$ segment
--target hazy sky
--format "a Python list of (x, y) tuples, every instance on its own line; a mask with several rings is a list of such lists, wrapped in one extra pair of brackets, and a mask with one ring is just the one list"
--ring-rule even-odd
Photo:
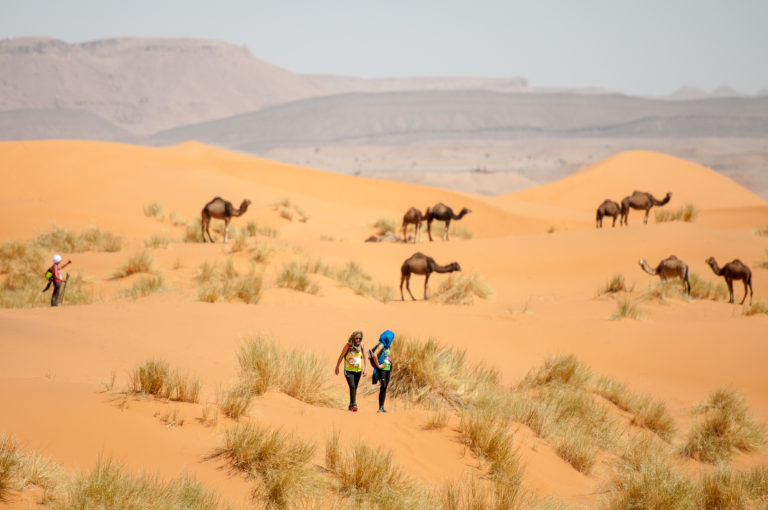
[(122, 36), (209, 38), (247, 46), (256, 57), (295, 72), (374, 77), (413, 76), (449, 76), (526, 77), (533, 87), (571, 87), (594, 86), (635, 94), (666, 94), (684, 85), (710, 90), (725, 84), (749, 94), (768, 89), (768, 0), (522, 0), (379, 0), (71, 0), (0, 0), (0, 37), (45, 36), (76, 42)]

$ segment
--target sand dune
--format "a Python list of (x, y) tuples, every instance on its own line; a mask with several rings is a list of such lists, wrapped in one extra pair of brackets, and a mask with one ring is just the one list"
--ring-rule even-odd
[[(516, 383), (548, 356), (574, 354), (597, 374), (610, 376), (666, 404), (679, 429), (672, 442), (681, 443), (691, 422), (690, 408), (717, 388), (729, 387), (746, 396), (751, 411), (762, 421), (768, 420), (768, 395), (764, 376), (766, 315), (743, 316), (743, 308), (720, 300), (671, 298), (638, 302), (645, 319), (610, 320), (617, 301), (597, 292), (614, 274), (622, 274), (637, 296), (659, 280), (640, 270), (636, 260), (644, 256), (652, 265), (674, 252), (704, 281), (721, 282), (703, 261), (712, 255), (722, 263), (738, 257), (752, 267), (755, 301), (768, 296), (767, 239), (752, 232), (768, 224), (768, 202), (709, 169), (667, 155), (645, 152), (624, 152), (561, 181), (517, 193), (489, 198), (415, 185), (336, 174), (240, 155), (192, 142), (164, 149), (94, 142), (42, 141), (0, 143), (4, 185), (0, 190), (1, 241), (30, 240), (55, 224), (76, 232), (93, 225), (124, 238), (119, 252), (63, 253), (97, 301), (91, 304), (53, 308), (44, 306), (0, 311), (0, 432), (17, 438), (25, 449), (36, 450), (73, 471), (91, 468), (101, 454), (115, 457), (131, 469), (150, 469), (169, 479), (187, 471), (237, 508), (248, 508), (253, 482), (228, 474), (221, 460), (205, 460), (221, 443), (223, 430), (235, 423), (222, 416), (214, 427), (197, 419), (237, 377), (237, 352), (246, 337), (270, 334), (281, 348), (311, 350), (328, 366), (328, 377), (344, 393), (345, 383), (331, 371), (349, 331), (362, 328), (369, 347), (382, 330), (466, 350), (467, 361), (497, 368), (504, 385)], [(331, 430), (389, 449), (403, 472), (434, 488), (485, 468), (460, 440), (455, 413), (445, 429), (424, 430), (431, 411), (391, 398), (391, 414), (377, 416), (375, 394), (362, 397), (359, 413), (310, 405), (271, 391), (253, 401), (248, 420), (281, 428), (318, 444), (315, 463), (323, 465), (322, 445)], [(588, 474), (582, 474), (558, 456), (553, 445), (518, 425), (519, 454), (526, 465), (523, 487), (565, 503), (595, 507), (611, 473), (608, 459)], [(464, 275), (478, 274), (494, 292), (486, 299), (467, 306), (399, 300), (400, 264), (417, 250), (444, 264), (459, 261)], [(669, 209), (691, 202), (701, 210), (699, 221), (642, 224), (639, 211), (630, 214), (631, 227), (594, 229), (594, 209), (606, 197), (618, 199), (635, 189), (674, 194)], [(383, 217), (397, 224), (410, 205), (424, 209), (438, 202), (473, 211), (452, 226), (452, 240), (418, 243), (364, 243)], [(310, 275), (319, 288), (316, 296), (276, 286), (276, 277), (284, 262), (311, 258), (337, 268), (353, 260), (375, 282), (393, 288), (395, 300), (386, 303), (357, 294), (328, 276)], [(184, 221), (195, 222), (204, 203), (219, 194), (237, 204), (246, 197), (253, 201), (245, 215), (231, 222), (240, 231), (250, 222), (276, 233), (247, 239), (245, 249), (233, 250), (235, 244), (184, 243)], [(200, 404), (171, 403), (123, 396), (131, 371), (153, 356), (198, 376), (204, 393)], [(194, 278), (204, 262), (230, 262), (243, 273), (253, 269), (264, 279), (260, 303), (200, 303)], [(136, 299), (119, 294), (141, 277), (113, 278), (114, 272), (153, 235), (168, 237), (167, 247), (147, 248), (168, 290)], [(281, 217), (278, 204), (287, 199), (304, 213), (306, 222)], [(0, 507), (33, 508), (36, 500), (24, 491)], [(739, 466), (766, 464), (765, 450), (736, 458)], [(142, 208), (152, 202), (163, 204), (164, 218), (146, 216)], [(184, 418), (182, 426), (168, 426), (161, 418), (173, 410)], [(411, 290), (418, 299), (423, 295), (423, 276), (413, 276)], [(265, 262), (254, 262), (256, 246), (271, 248)], [(449, 276), (434, 274), (428, 287), (432, 294)], [(709, 466), (691, 461), (691, 472), (707, 471)], [(468, 239), (456, 234), (458, 226), (473, 235)], [(736, 296), (740, 301), (744, 288), (736, 282)], [(106, 391), (112, 372), (116, 383)]]

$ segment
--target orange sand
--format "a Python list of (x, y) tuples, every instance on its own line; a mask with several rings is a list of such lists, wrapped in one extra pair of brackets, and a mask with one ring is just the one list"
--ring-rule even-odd
[[(747, 396), (750, 407), (761, 420), (768, 421), (768, 389), (763, 361), (768, 358), (768, 316), (743, 316), (741, 306), (706, 300), (642, 303), (646, 320), (608, 320), (617, 307), (613, 299), (597, 296), (597, 290), (618, 272), (640, 291), (656, 279), (640, 270), (636, 260), (644, 256), (652, 266), (674, 252), (703, 280), (721, 282), (703, 262), (712, 255), (722, 264), (737, 257), (752, 267), (755, 300), (768, 296), (768, 269), (759, 266), (765, 260), (768, 239), (752, 232), (768, 223), (768, 202), (711, 170), (673, 157), (647, 152), (624, 152), (558, 182), (521, 192), (490, 198), (395, 182), (373, 180), (298, 167), (232, 153), (191, 142), (163, 149), (94, 142), (43, 141), (0, 143), (0, 162), (4, 183), (0, 190), (0, 241), (30, 239), (55, 224), (77, 231), (94, 225), (124, 237), (120, 253), (63, 253), (102, 301), (92, 305), (0, 311), (0, 432), (17, 437), (25, 450), (36, 450), (73, 470), (89, 469), (100, 455), (111, 456), (133, 469), (149, 469), (169, 479), (187, 471), (238, 508), (247, 506), (252, 484), (221, 469), (221, 461), (204, 460), (221, 442), (221, 431), (232, 423), (222, 417), (214, 428), (198, 422), (203, 406), (237, 377), (237, 349), (250, 334), (269, 333), (284, 348), (312, 349), (331, 369), (350, 330), (363, 329), (370, 347), (382, 329), (467, 350), (468, 359), (498, 368), (506, 384), (516, 382), (550, 355), (573, 354), (597, 372), (664, 401), (680, 424), (688, 423), (690, 407), (718, 388), (731, 387)], [(204, 261), (234, 260), (237, 268), (248, 269), (251, 253), (230, 253), (231, 245), (175, 242), (151, 251), (158, 269), (174, 290), (135, 300), (116, 296), (138, 276), (112, 281), (111, 274), (153, 234), (180, 238), (184, 228), (143, 215), (143, 207), (154, 201), (192, 221), (206, 202), (218, 194), (238, 205), (244, 197), (253, 201), (247, 213), (231, 223), (239, 229), (250, 221), (279, 231), (277, 239), (264, 238), (279, 248), (263, 269), (265, 288), (260, 304), (198, 302), (193, 276)], [(429, 412), (392, 400), (390, 415), (376, 415), (375, 395), (362, 398), (359, 413), (310, 406), (281, 394), (272, 393), (254, 400), (249, 419), (277, 426), (318, 443), (320, 463), (325, 438), (335, 426), (344, 436), (391, 448), (394, 460), (407, 473), (434, 487), (477, 470), (478, 462), (461, 444), (455, 429), (424, 430)], [(458, 260), (466, 274), (479, 273), (495, 293), (473, 306), (441, 305), (428, 301), (382, 302), (358, 295), (325, 277), (312, 277), (321, 290), (314, 296), (276, 287), (274, 280), (282, 262), (304, 255), (338, 266), (354, 260), (376, 281), (398, 289), (401, 261), (420, 250), (444, 264)], [(550, 446), (521, 426), (520, 451), (526, 465), (525, 486), (563, 501), (589, 505), (598, 501), (604, 469), (586, 477), (561, 460)], [(399, 220), (410, 205), (423, 209), (441, 201), (458, 210), (468, 206), (473, 212), (454, 224), (472, 232), (474, 238), (412, 244), (364, 243), (379, 218)], [(203, 405), (128, 400), (126, 407), (117, 391), (127, 386), (129, 372), (153, 356), (198, 376), (203, 384)], [(631, 211), (629, 228), (594, 229), (595, 208), (606, 198), (618, 200), (636, 189), (674, 196), (666, 209), (693, 203), (701, 212), (696, 223), (666, 223), (642, 225), (642, 212)], [(287, 198), (310, 216), (306, 223), (281, 218), (273, 205)], [(174, 409), (185, 418), (183, 426), (167, 427), (158, 418)], [(32, 508), (34, 500), (21, 495), (0, 507)], [(411, 289), (421, 299), (423, 277), (413, 276)], [(102, 391), (112, 372), (117, 376), (114, 392)], [(433, 292), (447, 276), (435, 274), (429, 282)], [(736, 296), (740, 301), (744, 287), (736, 283)], [(345, 392), (342, 377), (334, 382)]]

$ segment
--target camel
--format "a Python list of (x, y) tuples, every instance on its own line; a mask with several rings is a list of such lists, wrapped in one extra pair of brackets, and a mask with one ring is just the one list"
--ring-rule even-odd
[(630, 209), (645, 210), (644, 224), (647, 224), (649, 212), (654, 205), (659, 206), (663, 206), (671, 200), (672, 193), (668, 192), (663, 200), (658, 200), (647, 192), (642, 192), (635, 190), (633, 194), (624, 198), (621, 203), (621, 212), (620, 225), (628, 226), (628, 215)]
[(431, 272), (443, 273), (461, 271), (460, 265), (456, 261), (444, 266), (437, 264), (434, 259), (420, 252), (417, 252), (403, 262), (401, 269), (401, 280), (400, 284), (401, 300), (404, 301), (403, 288), (403, 283), (405, 282), (407, 290), (413, 301), (415, 299), (409, 288), (410, 278), (412, 274), (425, 275), (424, 290), (424, 299), (427, 300), (427, 285)]
[(602, 220), (604, 216), (611, 216), (613, 220), (612, 226), (615, 227), (616, 220), (620, 216), (621, 212), (621, 208), (620, 204), (616, 202), (609, 199), (607, 199), (598, 207), (596, 217), (596, 228), (602, 228)]
[(251, 203), (249, 199), (244, 199), (239, 208), (235, 210), (231, 202), (226, 201), (217, 196), (205, 205), (201, 212), (202, 219), (201, 223), (203, 236), (203, 241), (206, 242), (205, 234), (207, 233), (212, 243), (215, 242), (211, 236), (209, 229), (210, 220), (213, 218), (218, 219), (223, 219), (225, 222), (224, 244), (228, 242), (228, 226), (232, 216), (238, 217), (245, 213), (248, 207)]
[(414, 243), (420, 242), (421, 238), (421, 227), (422, 223), (427, 217), (421, 213), (421, 211), (414, 207), (411, 207), (405, 214), (403, 217), (402, 229), (403, 227), (403, 239), (406, 243), (408, 239), (406, 235), (408, 224), (415, 224), (415, 230)]
[(721, 269), (718, 265), (714, 257), (709, 257), (705, 261), (711, 268), (716, 275), (725, 277), (729, 292), (729, 303), (734, 303), (733, 280), (742, 280), (744, 283), (744, 296), (740, 304), (743, 304), (746, 298), (748, 288), (750, 296), (750, 306), (752, 303), (752, 273), (749, 267), (738, 259), (736, 259), (726, 264)]
[(669, 257), (661, 261), (656, 268), (650, 267), (644, 258), (639, 259), (639, 264), (648, 274), (661, 276), (660, 277), (663, 282), (671, 278), (680, 277), (684, 289), (689, 296), (691, 292), (691, 286), (689, 278), (689, 269), (687, 264), (674, 255), (670, 255)]
[(438, 203), (433, 208), (428, 208), (426, 212), (427, 230), (429, 236), (429, 240), (433, 241), (431, 234), (431, 225), (433, 220), (445, 221), (445, 230), (443, 236), (443, 240), (448, 241), (448, 236), (449, 228), (451, 220), (458, 220), (471, 211), (471, 210), (465, 207), (464, 207), (457, 216), (451, 208), (442, 203)]

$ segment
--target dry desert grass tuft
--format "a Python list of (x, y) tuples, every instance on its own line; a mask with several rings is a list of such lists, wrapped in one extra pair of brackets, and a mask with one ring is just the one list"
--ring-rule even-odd
[(480, 299), (486, 299), (494, 292), (479, 273), (474, 273), (470, 275), (457, 275), (451, 274), (439, 287), (431, 299), (437, 303), (446, 304), (455, 304), (470, 305), (475, 303)]
[(608, 294), (613, 294), (627, 290), (624, 274), (617, 273), (611, 277), (612, 278), (598, 290), (598, 296)]
[(262, 277), (255, 273), (255, 268), (251, 265), (249, 273), (242, 275), (237, 270), (231, 258), (222, 263), (211, 263), (205, 260), (194, 277), (198, 285), (198, 300), (211, 303), (238, 299), (248, 304), (257, 304), (261, 298), (263, 283)]
[(663, 209), (655, 209), (655, 219), (657, 223), (675, 221), (694, 222), (698, 216), (699, 210), (694, 204), (689, 203), (676, 210)]
[(165, 361), (152, 359), (137, 367), (131, 374), (131, 391), (135, 393), (141, 393), (171, 400), (195, 403), (199, 401), (201, 385), (198, 379), (194, 378), (175, 370), (171, 370)]
[(112, 273), (112, 278), (117, 279), (124, 278), (131, 275), (139, 273), (154, 273), (154, 259), (150, 253), (146, 250), (142, 250), (137, 252), (129, 257), (127, 261), (119, 268)]
[(764, 314), (768, 315), (768, 304), (759, 299), (754, 301), (754, 302), (744, 309), (744, 315), (750, 316), (748, 315)]

